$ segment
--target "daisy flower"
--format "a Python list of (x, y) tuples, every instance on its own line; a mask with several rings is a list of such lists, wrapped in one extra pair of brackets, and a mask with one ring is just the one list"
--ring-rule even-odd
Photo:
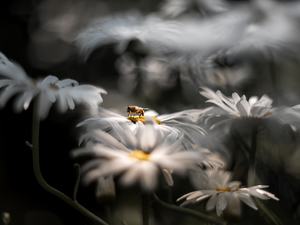
[(201, 201), (209, 197), (209, 199), (206, 205), (206, 210), (210, 211), (216, 208), (216, 212), (219, 217), (226, 208), (240, 215), (241, 211), (240, 204), (240, 200), (246, 204), (257, 211), (257, 207), (251, 198), (253, 196), (263, 200), (273, 199), (277, 201), (279, 200), (275, 195), (266, 191), (260, 189), (263, 188), (267, 188), (269, 185), (259, 185), (247, 188), (239, 188), (242, 182), (236, 181), (230, 181), (231, 177), (231, 173), (222, 171), (213, 171), (209, 176), (209, 182), (206, 184), (207, 190), (201, 190), (188, 193), (177, 199), (179, 201), (185, 198), (187, 199), (182, 205), (192, 202), (196, 202)]
[(214, 104), (218, 106), (210, 110), (206, 115), (212, 114), (206, 118), (206, 121), (218, 115), (218, 117), (225, 116), (225, 118), (223, 118), (212, 126), (210, 129), (212, 129), (229, 121), (234, 118), (264, 118), (273, 119), (282, 124), (285, 122), (281, 119), (283, 110), (279, 109), (272, 108), (272, 100), (267, 95), (263, 95), (260, 99), (256, 96), (251, 96), (248, 102), (245, 95), (241, 97), (236, 93), (232, 93), (232, 98), (224, 96), (219, 89), (216, 93), (206, 87), (202, 87), (203, 91), (200, 91), (200, 94), (209, 99), (206, 101)]
[[(205, 112), (205, 110), (199, 110), (195, 109), (187, 110), (171, 114), (161, 115), (157, 115), (157, 113), (153, 111), (149, 111), (145, 113), (145, 116), (134, 115), (126, 117), (115, 113), (101, 107), (99, 107), (100, 115), (98, 116), (87, 119), (77, 125), (78, 127), (85, 126), (88, 132), (92, 132), (98, 129), (105, 131), (109, 133), (117, 139), (121, 141), (123, 139), (120, 136), (123, 125), (129, 125), (131, 131), (135, 132), (137, 125), (138, 121), (145, 123), (145, 119), (147, 115), (151, 116), (156, 123), (155, 125), (158, 130), (162, 136), (166, 136), (174, 131), (179, 137), (181, 133), (183, 133), (186, 141), (184, 143), (190, 148), (191, 148), (190, 144), (195, 144), (195, 140), (199, 135), (204, 136), (206, 131), (197, 125), (196, 125), (199, 115)], [(83, 138), (80, 140), (84, 140), (84, 136)]]
[(150, 116), (146, 116), (145, 126), (142, 122), (138, 121), (136, 131), (134, 134), (128, 126), (123, 127), (122, 132), (124, 143), (122, 143), (104, 131), (98, 130), (98, 137), (101, 143), (93, 144), (89, 144), (85, 147), (73, 151), (73, 157), (90, 154), (96, 157), (95, 159), (86, 163), (82, 168), (83, 172), (87, 172), (84, 176), (83, 181), (87, 184), (102, 176), (122, 174), (120, 179), (121, 183), (127, 186), (138, 182), (146, 190), (151, 190), (156, 187), (158, 180), (158, 176), (161, 170), (169, 186), (173, 184), (171, 172), (184, 171), (188, 169), (199, 170), (199, 164), (207, 160), (203, 154), (209, 152), (204, 149), (184, 151), (183, 142), (183, 134), (178, 138), (178, 134), (174, 131), (165, 138), (160, 135), (153, 122)]
[(37, 80), (30, 78), (20, 66), (14, 64), (7, 59), (6, 56), (0, 53), (0, 75), (6, 78), (0, 80), (0, 87), (6, 87), (2, 92), (0, 98), (0, 106), (4, 107), (9, 99), (14, 95), (18, 95), (14, 103), (14, 108), (17, 113), (28, 108), (33, 98), (37, 97), (39, 104), (39, 113), (41, 120), (46, 118), (53, 103), (57, 101), (57, 104), (59, 111), (64, 112), (70, 109), (74, 109), (76, 104), (83, 103), (89, 105), (91, 109), (96, 110), (98, 106), (103, 100), (100, 94), (105, 94), (106, 90), (89, 85), (79, 85), (77, 81), (69, 79), (61, 80), (54, 76), (47, 76), (46, 78)]
[(210, 102), (217, 105), (225, 111), (232, 117), (252, 117), (259, 118), (267, 116), (271, 114), (270, 110), (272, 107), (272, 101), (267, 95), (263, 95), (260, 99), (256, 96), (251, 96), (248, 102), (244, 94), (241, 98), (237, 93), (233, 93), (231, 98), (224, 96), (219, 90), (215, 93), (208, 88), (202, 87), (203, 91), (199, 93), (210, 100), (205, 101)]
[(278, 107), (272, 108), (272, 100), (267, 95), (263, 95), (260, 99), (256, 96), (251, 96), (248, 102), (244, 94), (241, 98), (237, 93), (232, 93), (232, 98), (224, 96), (220, 91), (214, 92), (208, 88), (202, 87), (203, 91), (200, 91), (200, 94), (209, 99), (205, 102), (210, 102), (219, 106), (219, 108), (215, 107), (213, 108), (207, 109), (203, 116), (206, 116), (205, 121), (217, 116), (226, 116), (214, 124), (210, 129), (215, 128), (229, 121), (234, 118), (254, 118), (271, 119), (281, 124), (287, 124), (291, 126), (293, 130), (300, 129), (300, 122), (299, 124), (300, 117), (300, 105), (296, 105), (292, 107)]

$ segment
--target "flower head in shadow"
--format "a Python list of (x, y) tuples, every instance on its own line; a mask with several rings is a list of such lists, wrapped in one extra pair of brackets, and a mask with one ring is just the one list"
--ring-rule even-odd
[(263, 188), (267, 188), (269, 185), (259, 185), (247, 188), (240, 188), (241, 182), (237, 181), (231, 181), (231, 173), (217, 170), (213, 171), (213, 169), (208, 176), (208, 182), (203, 185), (206, 189), (192, 192), (188, 193), (177, 199), (178, 202), (183, 199), (187, 200), (180, 205), (184, 205), (193, 202), (197, 202), (209, 198), (209, 199), (206, 205), (206, 210), (210, 211), (216, 208), (216, 212), (219, 217), (226, 208), (238, 214), (238, 217), (241, 213), (240, 200), (246, 204), (257, 211), (257, 207), (251, 198), (253, 196), (263, 200), (273, 199), (278, 201), (279, 200), (274, 194), (260, 189)]

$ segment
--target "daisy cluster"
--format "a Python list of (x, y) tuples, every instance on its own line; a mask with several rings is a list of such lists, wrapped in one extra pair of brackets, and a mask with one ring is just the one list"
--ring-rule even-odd
[[(89, 191), (96, 188), (94, 198), (107, 209), (105, 219), (110, 224), (126, 224), (121, 214), (131, 215), (132, 211), (120, 212), (122, 201), (131, 206), (131, 197), (125, 196), (128, 192), (143, 200), (134, 210), (143, 214), (143, 224), (194, 224), (184, 213), (200, 218), (202, 224), (260, 224), (296, 224), (300, 223), (299, 170), (300, 117), (299, 70), (299, 57), (300, 47), (299, 36), (300, 4), (295, 2), (285, 3), (268, 0), (258, 0), (241, 2), (221, 0), (163, 0), (157, 11), (147, 14), (136, 11), (129, 11), (91, 19), (80, 22), (78, 6), (69, 10), (67, 16), (58, 11), (50, 20), (39, 14), (41, 27), (36, 33), (50, 32), (48, 39), (54, 38), (68, 45), (68, 49), (73, 49), (91, 74), (102, 74), (96, 80), (107, 89), (87, 84), (81, 84), (73, 79), (64, 79), (51, 75), (42, 78), (28, 75), (23, 68), (0, 52), (0, 107), (4, 108), (10, 102), (16, 114), (28, 109), (33, 111), (32, 128), (32, 143), (26, 142), (33, 151), (34, 172), (39, 183), (49, 192), (59, 197), (89, 218), (101, 224), (108, 224), (77, 203), (76, 196), (79, 186), (83, 196), (92, 197)], [(69, 160), (77, 164), (80, 171), (72, 199), (51, 187), (44, 181), (39, 168), (39, 143), (39, 122), (48, 119), (55, 109), (68, 117), (71, 110), (79, 111), (70, 132), (78, 145), (65, 151)], [(63, 18), (69, 18), (71, 27), (66, 31), (61, 27)], [(96, 58), (103, 66), (100, 72), (92, 66)], [(157, 204), (180, 213), (172, 218), (170, 211), (159, 208)], [(112, 65), (116, 67), (109, 70), (119, 73), (105, 76), (106, 68)], [(41, 61), (51, 58), (45, 51), (41, 56)], [(142, 223), (127, 216), (132, 225)], [(37, 43), (32, 39), (31, 47), (35, 49)], [(152, 201), (146, 199), (152, 195)], [(155, 210), (149, 211), (150, 205)], [(53, 45), (53, 52), (57, 51)], [(112, 63), (105, 63), (111, 59)]]

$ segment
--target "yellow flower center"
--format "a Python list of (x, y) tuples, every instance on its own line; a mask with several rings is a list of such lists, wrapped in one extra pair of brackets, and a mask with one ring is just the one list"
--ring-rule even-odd
[[(224, 191), (231, 192), (231, 188), (216, 188), (217, 191)], [(240, 189), (238, 186), (236, 190), (233, 191), (235, 191)]]
[(49, 84), (50, 88), (51, 88), (55, 90), (59, 90), (59, 87), (55, 84), (51, 83)]
[(148, 160), (149, 156), (150, 156), (150, 154), (143, 152), (145, 151), (139, 150), (134, 150), (129, 153), (130, 156), (140, 160)]
[[(130, 120), (135, 123), (139, 121), (143, 122), (144, 124), (145, 122), (145, 116), (139, 115), (135, 116), (131, 115), (125, 118), (129, 120)], [(161, 124), (161, 121), (154, 116), (152, 116), (153, 121), (154, 121), (159, 124)]]

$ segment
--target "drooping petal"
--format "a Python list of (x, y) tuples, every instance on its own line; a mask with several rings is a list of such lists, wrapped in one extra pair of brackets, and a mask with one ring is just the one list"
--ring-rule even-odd
[(226, 193), (219, 193), (217, 199), (216, 207), (219, 208), (220, 213), (221, 212), (226, 208), (227, 204), (227, 200), (225, 194)]
[(251, 198), (251, 196), (249, 194), (245, 193), (239, 193), (237, 192), (239, 199), (252, 208), (256, 210), (257, 210), (257, 208), (255, 204)]
[(14, 103), (14, 108), (17, 113), (21, 112), (23, 110), (27, 110), (32, 99), (37, 93), (38, 92), (34, 90), (30, 91), (28, 89), (23, 95), (21, 94), (17, 97)]
[(211, 197), (208, 201), (206, 205), (206, 211), (211, 211), (216, 207), (217, 195), (218, 194), (215, 194), (211, 196)]

